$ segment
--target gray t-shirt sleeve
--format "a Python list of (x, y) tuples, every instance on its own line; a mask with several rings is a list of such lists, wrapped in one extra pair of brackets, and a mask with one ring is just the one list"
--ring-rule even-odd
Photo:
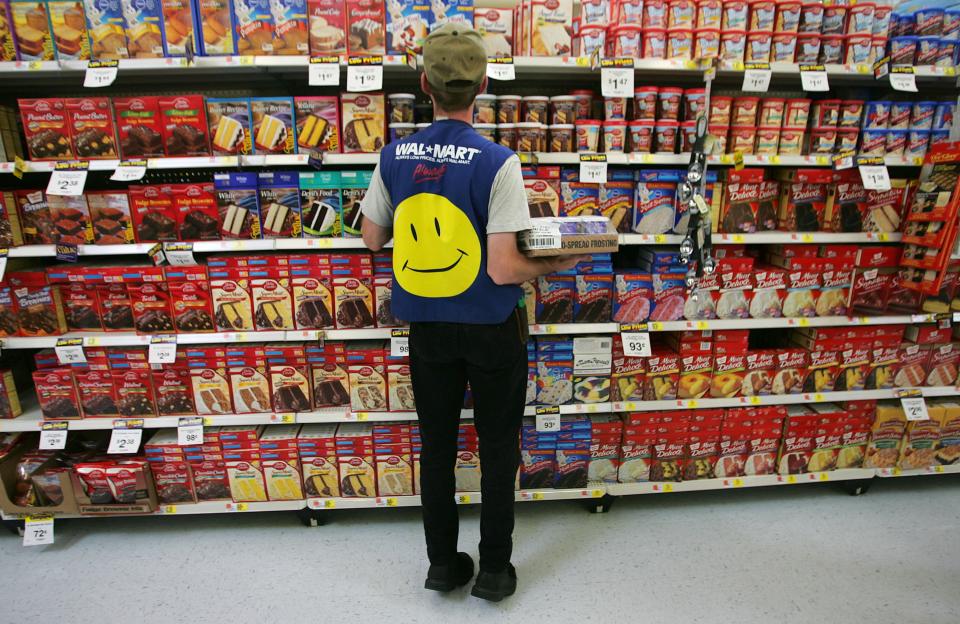
[(368, 189), (361, 204), (361, 211), (364, 216), (382, 227), (390, 229), (393, 223), (394, 209), (380, 174), (379, 162), (375, 169)]
[(524, 231), (530, 229), (531, 225), (528, 205), (521, 172), (521, 165), (518, 157), (514, 154), (504, 162), (494, 179), (490, 195), (488, 210), (487, 234)]

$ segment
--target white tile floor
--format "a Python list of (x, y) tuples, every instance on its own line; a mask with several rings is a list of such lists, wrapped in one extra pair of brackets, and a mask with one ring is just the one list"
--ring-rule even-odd
[[(10, 534), (0, 534), (0, 623), (28, 622), (42, 612), (46, 620), (73, 624), (127, 622), (390, 622), (592, 622), (746, 623), (841, 622), (956, 624), (960, 612), (960, 476), (937, 476), (879, 481), (865, 497), (849, 497), (829, 484), (637, 497), (619, 500), (608, 515), (588, 515), (574, 502), (519, 503), (515, 559), (521, 582), (518, 595), (496, 606), (471, 598), (466, 590), (443, 596), (421, 590), (424, 570), (418, 508), (336, 511), (331, 524), (309, 530), (291, 513), (74, 520), (57, 523), (55, 546), (26, 549)], [(477, 509), (467, 509), (460, 544), (476, 555)]]

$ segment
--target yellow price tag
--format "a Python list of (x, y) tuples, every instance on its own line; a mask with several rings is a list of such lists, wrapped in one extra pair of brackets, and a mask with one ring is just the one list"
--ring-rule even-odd
[(673, 491), (673, 485), (670, 483), (665, 483), (663, 486), (663, 492), (668, 493), (669, 493)]
[(246, 56), (240, 56), (239, 59), (240, 65), (251, 66), (254, 64), (254, 56), (244, 55)]
[(333, 248), (333, 238), (319, 238), (317, 239), (311, 239), (315, 242), (315, 246), (319, 248)]
[(892, 472), (893, 476), (900, 476), (902, 473), (902, 469), (899, 467), (893, 467)]
[(368, 419), (369, 415), (367, 412), (357, 412), (356, 415), (357, 421), (365, 421)]
[(762, 402), (759, 396), (751, 396), (750, 399), (750, 403), (754, 405), (758, 405)]
[(820, 472), (819, 479), (821, 481), (828, 481), (829, 479), (829, 474), (825, 472), (821, 473)]
[(393, 497), (388, 497), (386, 500), (386, 506), (391, 507), (396, 507), (398, 503), (398, 502), (397, 498)]
[(735, 478), (732, 483), (733, 487), (742, 487), (744, 484), (743, 480), (739, 478)]
[(557, 332), (557, 328), (553, 325), (545, 325), (544, 328), (545, 333), (550, 334), (558, 333)]
[(596, 404), (588, 404), (585, 408), (585, 412), (588, 413), (595, 413), (599, 411), (599, 406)]
[(890, 237), (888, 233), (882, 232), (881, 233), (877, 233), (877, 239), (882, 242), (886, 242), (890, 240)]
[(825, 156), (817, 156), (816, 159), (816, 164), (821, 166), (825, 166), (829, 163), (828, 158)]
[(654, 241), (657, 243), (662, 243), (666, 242), (666, 235), (660, 234), (658, 234), (654, 236)]
[(543, 493), (539, 492), (533, 492), (531, 496), (532, 500), (542, 500), (545, 498), (544, 497)]
[(744, 236), (739, 234), (735, 234), (731, 236), (731, 240), (735, 243), (744, 243), (745, 241)]
[(582, 67), (589, 67), (590, 63), (590, 58), (581, 56), (576, 58), (576, 65)]
[(328, 500), (324, 500), (323, 507), (329, 509), (335, 508), (336, 506), (336, 501), (331, 499), (326, 499)]
[(623, 409), (628, 411), (632, 411), (636, 409), (637, 405), (633, 402), (627, 402), (623, 403)]
[(942, 69), (945, 76), (955, 76), (956, 72), (955, 67), (946, 67)]
[(456, 500), (458, 504), (469, 504), (470, 502), (470, 496), (465, 494), (461, 494), (456, 496)]
[(686, 403), (686, 407), (691, 408), (696, 408), (697, 406), (697, 401), (695, 400), (688, 400)]
[(247, 342), (248, 337), (247, 333), (243, 332), (239, 332), (234, 334), (234, 342)]
[(945, 468), (941, 465), (937, 465), (932, 467), (934, 472), (939, 473), (943, 473)]
[(823, 394), (817, 393), (818, 394), (814, 394), (814, 401), (816, 402), (820, 402), (824, 401), (824, 397)]
[(787, 483), (792, 484), (793, 484), (797, 483), (797, 479), (795, 475), (788, 475), (787, 478)]
[(924, 162), (924, 158), (922, 157), (917, 156), (912, 159), (912, 164), (916, 166), (922, 166)]
[(697, 321), (696, 326), (697, 330), (707, 330), (709, 327), (709, 323), (706, 321)]
[(684, 64), (685, 68), (688, 69), (696, 69), (699, 67), (698, 62), (693, 60), (687, 59)]
[(646, 163), (644, 164), (649, 164), (654, 162), (654, 158), (652, 154), (651, 154), (646, 153), (641, 156), (641, 162)]
[(595, 489), (593, 490), (592, 490), (591, 494), (593, 498), (599, 498), (603, 496), (604, 492), (603, 490), (599, 489)]
[(174, 505), (168, 505), (163, 507), (163, 513), (166, 514), (176, 514), (178, 508)]
[(743, 62), (741, 61), (735, 61), (733, 64), (733, 70), (736, 71), (745, 71), (745, 67)]
[(211, 417), (205, 417), (204, 416), (203, 421), (204, 426), (213, 426), (214, 424), (214, 419)]
[(654, 322), (650, 323), (650, 329), (653, 331), (662, 331), (663, 329), (663, 323), (661, 322)]
[(800, 317), (798, 320), (798, 325), (802, 327), (804, 327), (809, 326), (810, 322), (808, 318), (804, 317)]
[(724, 154), (720, 156), (720, 163), (723, 164), (732, 164), (733, 162), (733, 155), (728, 154)]
[(36, 71), (41, 69), (42, 67), (42, 62), (40, 61), (30, 61), (28, 64), (28, 71)]
[(811, 243), (815, 240), (814, 239), (812, 234), (804, 234), (801, 236), (801, 240), (805, 243)]
[(237, 503), (233, 506), (234, 511), (240, 512), (247, 511), (248, 507), (249, 506), (245, 503)]
[(858, 64), (856, 69), (858, 73), (863, 74), (867, 74), (871, 73), (871, 69), (868, 65), (864, 64)]
[(781, 161), (780, 156), (778, 155), (772, 155), (769, 157), (770, 163), (775, 165), (780, 163)]

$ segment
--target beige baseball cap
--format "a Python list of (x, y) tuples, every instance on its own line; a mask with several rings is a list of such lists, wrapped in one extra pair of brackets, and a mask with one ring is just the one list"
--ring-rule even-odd
[(428, 35), (423, 44), (423, 63), (428, 82), (435, 90), (457, 93), (473, 90), (482, 82), (486, 74), (486, 54), (480, 34), (472, 28), (461, 24), (447, 23)]

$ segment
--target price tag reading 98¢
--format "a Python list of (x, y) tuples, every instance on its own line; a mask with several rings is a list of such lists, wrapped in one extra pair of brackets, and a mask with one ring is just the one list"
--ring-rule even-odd
[(202, 445), (204, 436), (203, 429), (203, 417), (185, 417), (178, 420), (178, 446)]
[(409, 336), (391, 336), (391, 357), (409, 357)]

